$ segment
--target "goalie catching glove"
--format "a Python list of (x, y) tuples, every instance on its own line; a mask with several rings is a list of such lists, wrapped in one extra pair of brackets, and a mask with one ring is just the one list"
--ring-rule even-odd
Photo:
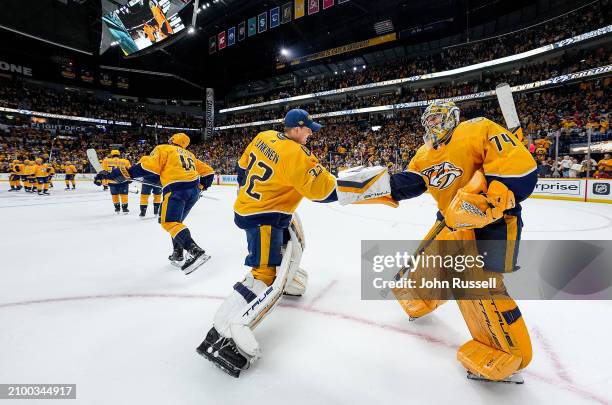
[(390, 178), (386, 168), (379, 166), (367, 167), (359, 166), (357, 167), (348, 169), (339, 173), (337, 181), (337, 189), (338, 201), (341, 205), (356, 204), (384, 204), (396, 208), (400, 205), (391, 196)]
[(455, 229), (469, 229), (482, 228), (502, 218), (506, 210), (514, 208), (516, 204), (514, 193), (504, 184), (496, 180), (493, 181), (487, 186), (486, 180), (484, 174), (478, 170), (474, 175), (468, 184), (459, 190), (444, 213), (446, 225), (450, 228)]

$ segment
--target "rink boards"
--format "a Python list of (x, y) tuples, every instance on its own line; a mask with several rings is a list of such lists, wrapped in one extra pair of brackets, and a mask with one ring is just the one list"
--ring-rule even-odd
[[(607, 203), (612, 203), (612, 179), (583, 179), (575, 178), (561, 179), (543, 178), (539, 179), (531, 198), (588, 202)], [(219, 185), (237, 185), (237, 175), (216, 175), (214, 184)], [(76, 174), (76, 181), (92, 181), (95, 174)], [(8, 181), (9, 174), (5, 173), (0, 173), (0, 181)], [(64, 180), (64, 174), (56, 174), (52, 179), (59, 181)]]

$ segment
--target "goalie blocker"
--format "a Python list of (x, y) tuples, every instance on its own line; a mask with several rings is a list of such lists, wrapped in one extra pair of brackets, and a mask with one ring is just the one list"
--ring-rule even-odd
[(338, 202), (342, 205), (353, 204), (384, 204), (396, 208), (398, 204), (391, 196), (390, 176), (386, 168), (379, 166), (365, 167), (359, 166), (339, 172), (337, 182), (337, 186), (336, 190), (338, 198)]

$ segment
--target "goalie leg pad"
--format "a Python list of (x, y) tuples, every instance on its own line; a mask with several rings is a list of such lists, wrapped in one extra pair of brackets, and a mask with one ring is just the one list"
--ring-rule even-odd
[[(392, 291), (402, 308), (408, 315), (412, 319), (419, 318), (428, 314), (446, 302), (446, 295), (438, 288), (393, 288)], [(458, 254), (457, 250), (468, 249), (472, 247), (470, 242), (475, 240), (474, 232), (470, 230), (462, 230), (456, 231), (445, 227), (439, 231), (439, 220), (430, 230), (424, 239), (425, 241), (433, 239), (437, 241), (459, 241), (459, 243), (431, 244), (422, 252), (426, 255), (435, 255), (444, 256), (448, 254)], [(434, 279), (441, 280), (445, 279), (445, 272), (443, 268), (415, 268), (414, 271), (409, 272), (407, 277), (414, 281), (415, 285), (421, 285), (423, 279), (430, 280)], [(441, 248), (452, 250), (453, 251), (441, 251)], [(464, 245), (463, 241), (468, 241)]]
[(276, 276), (273, 283), (269, 286), (262, 281), (254, 278), (252, 273), (248, 273), (243, 281), (234, 285), (234, 290), (217, 311), (213, 322), (214, 328), (222, 338), (230, 339), (237, 349), (248, 361), (246, 367), (260, 357), (261, 351), (252, 331), (266, 315), (270, 313), (278, 303), (286, 289), (289, 281), (294, 279), (299, 268), (302, 252), (302, 246), (295, 233), (293, 228), (289, 228), (290, 239), (285, 247), (281, 263), (276, 269)]
[(489, 297), (477, 300), (457, 300), (459, 307), (469, 329), (473, 339), (462, 346), (457, 353), (458, 360), (471, 372), (495, 381), (503, 380), (530, 363), (532, 356), (532, 349), (529, 335), (520, 311), (514, 300), (505, 294), (493, 294)]
[(285, 288), (284, 293), (286, 295), (300, 297), (305, 293), (307, 287), (308, 279), (308, 273), (304, 270), (302, 268), (298, 268), (293, 279), (289, 282)]

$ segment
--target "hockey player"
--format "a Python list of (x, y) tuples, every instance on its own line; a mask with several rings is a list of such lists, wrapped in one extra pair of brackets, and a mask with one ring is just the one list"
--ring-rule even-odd
[(35, 170), (34, 175), (36, 179), (36, 183), (38, 186), (38, 195), (49, 195), (48, 188), (48, 179), (49, 173), (48, 164), (44, 163), (42, 158), (36, 158), (35, 160), (36, 166)]
[(336, 200), (336, 179), (319, 162), (305, 146), (308, 137), (321, 128), (320, 124), (312, 121), (306, 111), (295, 109), (288, 112), (284, 120), (285, 132), (269, 131), (260, 132), (247, 147), (238, 163), (238, 182), (240, 187), (234, 206), (236, 225), (245, 231), (249, 251), (244, 264), (250, 268), (243, 280), (235, 284), (232, 292), (218, 310), (214, 318), (213, 325), (196, 351), (235, 378), (260, 356), (260, 350), (252, 330), (272, 309), (284, 294), (301, 296), (305, 291), (308, 274), (299, 267), (304, 241), (301, 225), (295, 211), (301, 200), (305, 197), (314, 201), (327, 202)]
[(35, 175), (36, 167), (35, 162), (30, 160), (24, 160), (25, 166), (24, 170), (25, 182), (25, 191), (32, 193), (37, 191)]
[(75, 165), (71, 163), (73, 162), (67, 161), (64, 163), (65, 183), (66, 187), (65, 189), (66, 191), (70, 190), (70, 184), (72, 184), (72, 190), (75, 190), (75, 176), (77, 172)]
[[(438, 220), (426, 238), (438, 240), (502, 240), (504, 248), (489, 251), (478, 276), (497, 279), (497, 286), (476, 299), (457, 299), (457, 303), (473, 338), (458, 349), (457, 358), (468, 371), (468, 376), (497, 381), (506, 379), (529, 364), (532, 354), (529, 335), (520, 311), (515, 302), (509, 297), (503, 282), (503, 273), (515, 271), (522, 226), (520, 203), (531, 194), (537, 181), (535, 160), (519, 139), (505, 128), (485, 118), (477, 118), (460, 123), (458, 107), (450, 102), (433, 102), (425, 111), (422, 118), (425, 145), (420, 148), (410, 163), (407, 171), (393, 175), (390, 180), (392, 196), (397, 201), (416, 197), (428, 190), (438, 203)], [(431, 312), (444, 302), (423, 294), (417, 289), (394, 289), (394, 294), (407, 314), (412, 318), (419, 318)], [(423, 272), (410, 272), (412, 278)]]
[(149, 5), (151, 12), (157, 24), (158, 28), (157, 32), (161, 40), (174, 33), (173, 29), (159, 4), (156, 0), (150, 0)]
[(161, 204), (162, 196), (162, 191), (161, 184), (159, 184), (159, 176), (144, 176), (143, 181), (140, 198), (140, 212), (139, 217), (143, 219), (145, 218), (148, 205), (149, 196), (153, 193), (153, 213), (156, 217), (159, 213), (159, 209)]
[(10, 173), (9, 178), (10, 192), (17, 191), (21, 190), (21, 183), (20, 179), (22, 171), (23, 165), (20, 160), (16, 159), (11, 162), (10, 168)]
[(177, 133), (172, 136), (167, 145), (159, 145), (147, 156), (142, 157), (138, 163), (132, 167), (117, 167), (111, 172), (101, 171), (96, 177), (96, 181), (105, 178), (114, 181), (122, 182), (132, 178), (152, 176), (159, 176), (160, 182), (163, 188), (163, 198), (160, 222), (163, 228), (171, 235), (173, 244), (173, 253), (169, 258), (172, 263), (178, 265), (183, 259), (183, 250), (187, 250), (189, 257), (181, 267), (185, 274), (190, 274), (210, 258), (203, 249), (198, 246), (192, 238), (189, 229), (183, 223), (189, 212), (198, 200), (200, 195), (199, 184), (206, 188), (210, 187), (214, 178), (214, 172), (212, 168), (199, 160), (187, 149), (191, 139), (184, 133)]
[(51, 163), (48, 163), (48, 170), (47, 183), (49, 187), (50, 188), (54, 188), (54, 183), (53, 185), (52, 179), (56, 172), (55, 169)]
[[(119, 214), (121, 210), (125, 214), (129, 214), (128, 203), (129, 182), (125, 180), (123, 181), (116, 181), (109, 178), (109, 183), (110, 191), (116, 214)], [(114, 169), (128, 169), (132, 166), (128, 159), (121, 158), (121, 153), (117, 150), (112, 150), (109, 157), (104, 159), (102, 163), (103, 171), (110, 172)]]

